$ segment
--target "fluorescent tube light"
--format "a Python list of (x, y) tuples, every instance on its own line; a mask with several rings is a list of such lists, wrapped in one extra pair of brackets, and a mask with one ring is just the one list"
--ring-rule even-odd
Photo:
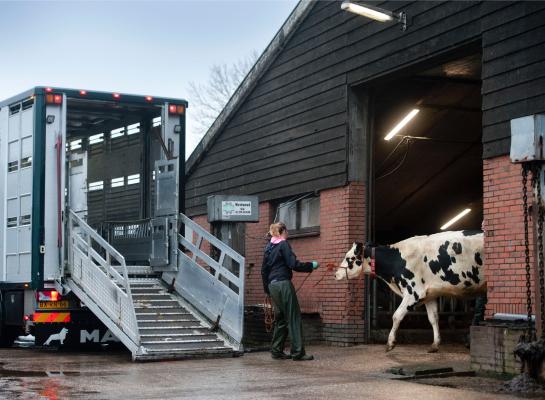
[(384, 22), (393, 20), (393, 16), (383, 12), (364, 6), (349, 2), (343, 2), (341, 5), (341, 9), (347, 11), (367, 17), (381, 22)]
[(459, 220), (469, 213), (472, 210), (468, 208), (464, 210), (457, 215), (446, 223), (439, 229), (444, 230), (446, 229)]
[(385, 140), (389, 140), (393, 138), (404, 126), (414, 118), (419, 111), (419, 109), (414, 109), (408, 113), (384, 138)]

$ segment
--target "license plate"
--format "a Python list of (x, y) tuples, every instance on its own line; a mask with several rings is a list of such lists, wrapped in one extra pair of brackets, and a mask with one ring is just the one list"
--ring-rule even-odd
[(41, 309), (65, 309), (69, 308), (69, 301), (65, 300), (63, 301), (40, 301), (38, 307)]

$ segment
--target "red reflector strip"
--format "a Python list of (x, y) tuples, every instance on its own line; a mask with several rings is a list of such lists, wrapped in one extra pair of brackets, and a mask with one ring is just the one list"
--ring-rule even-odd
[(39, 323), (57, 323), (70, 322), (70, 312), (53, 312), (51, 313), (34, 313), (33, 321)]

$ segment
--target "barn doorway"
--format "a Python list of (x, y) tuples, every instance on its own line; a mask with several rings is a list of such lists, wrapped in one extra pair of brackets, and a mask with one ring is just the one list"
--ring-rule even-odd
[[(470, 210), (465, 216), (445, 230), (480, 229), (483, 216), (481, 90), (481, 54), (470, 54), (420, 69), (378, 84), (369, 89), (372, 119), (371, 123), (369, 183), (370, 187), (369, 210), (369, 234), (378, 243), (391, 244), (409, 237), (437, 233), (445, 223), (464, 210)], [(382, 281), (370, 281), (368, 317), (370, 340), (384, 341), (391, 326), (391, 317), (400, 301)], [(473, 314), (473, 302), (453, 299), (440, 299), (440, 320), (441, 332), (444, 339), (462, 338), (468, 330)], [(430, 342), (432, 333), (424, 307), (419, 307), (404, 319), (398, 335), (400, 341), (410, 341), (416, 337)], [(384, 138), (404, 119), (410, 121), (389, 140)]]

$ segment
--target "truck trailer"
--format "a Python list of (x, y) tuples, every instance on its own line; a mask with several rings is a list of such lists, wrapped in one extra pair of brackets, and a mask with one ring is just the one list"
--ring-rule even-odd
[(32, 332), (37, 346), (64, 346), (121, 341), (132, 353), (133, 361), (238, 354), (242, 351), (244, 288), (244, 258), (184, 214), (185, 119), (188, 104), (186, 100), (52, 87), (37, 87), (0, 102), (0, 345), (10, 346), (19, 334)]

